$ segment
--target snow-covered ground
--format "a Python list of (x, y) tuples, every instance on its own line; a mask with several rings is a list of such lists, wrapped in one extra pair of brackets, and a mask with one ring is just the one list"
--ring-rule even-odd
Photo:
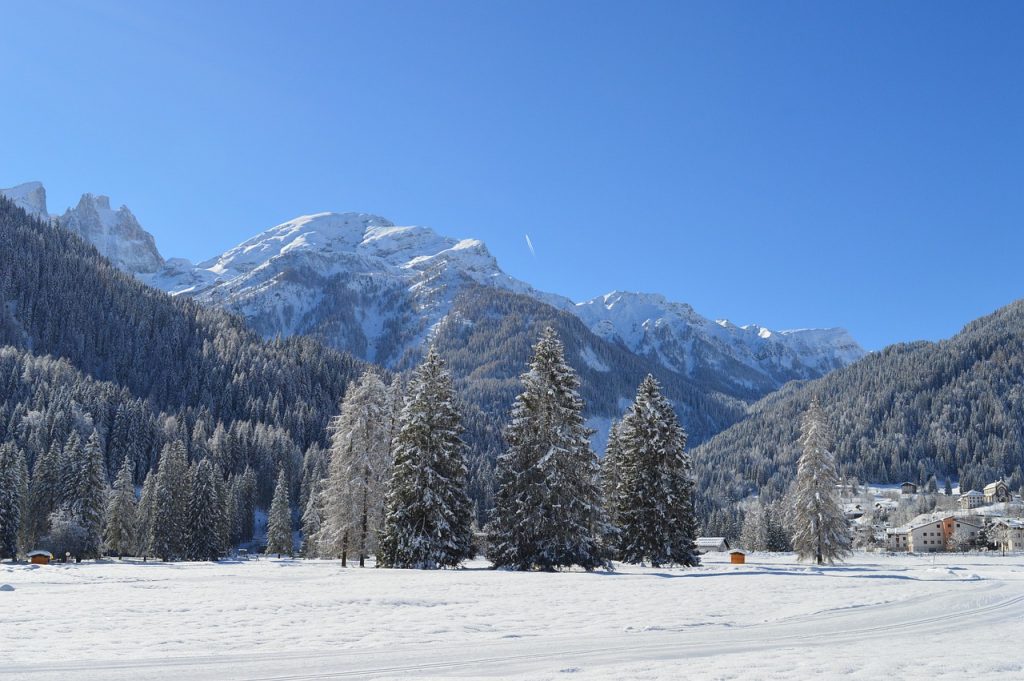
[(1, 565), (0, 570), (0, 679), (313, 679), (378, 678), (653, 679), (948, 678), (998, 674), (1004, 678), (1024, 678), (1024, 557), (991, 555), (881, 556), (859, 553), (847, 563), (823, 569), (797, 564), (791, 555), (751, 555), (746, 566), (728, 565), (725, 556), (709, 556), (698, 569), (648, 569), (620, 566), (619, 573), (514, 573), (490, 571), (478, 562), (463, 570), (430, 572), (344, 568), (332, 561), (280, 561), (162, 564)]

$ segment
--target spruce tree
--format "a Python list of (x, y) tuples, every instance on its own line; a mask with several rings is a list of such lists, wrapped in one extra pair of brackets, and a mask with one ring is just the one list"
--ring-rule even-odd
[(382, 527), (386, 481), (391, 468), (390, 453), (390, 415), (387, 390), (375, 372), (368, 370), (348, 392), (341, 405), (340, 414), (332, 420), (330, 427), (331, 437), (329, 472), (324, 501), (324, 526), (321, 539), (321, 546), (342, 557), (342, 565), (346, 564), (349, 548), (356, 553), (361, 567), (365, 565), (365, 558), (376, 549), (376, 539)]
[(18, 541), (21, 517), (21, 491), (23, 484), (21, 477), (23, 454), (13, 443), (8, 442), (0, 445), (0, 559), (17, 557), (19, 548)]
[(135, 553), (145, 558), (153, 554), (153, 545), (152, 541), (155, 518), (157, 473), (151, 470), (145, 478), (139, 500), (136, 506), (136, 517), (135, 521), (136, 535)]
[(278, 476), (268, 517), (267, 543), (266, 552), (271, 553), (291, 555), (293, 550), (292, 525), (287, 478), (283, 469)]
[(86, 558), (90, 557), (97, 558), (102, 554), (104, 516), (107, 503), (107, 484), (105, 456), (98, 432), (94, 429), (81, 453), (81, 459), (77, 468), (79, 474), (77, 496), (73, 504), (81, 525), (85, 531), (85, 549), (80, 557)]
[(792, 494), (792, 525), (794, 532), (792, 544), (800, 560), (814, 560), (817, 564), (830, 563), (849, 555), (852, 539), (850, 529), (837, 494), (838, 475), (835, 459), (831, 451), (831, 440), (819, 402), (814, 398), (803, 418), (801, 436), (799, 442), (801, 452)]
[(685, 449), (686, 436), (669, 401), (661, 393), (660, 386), (653, 376), (648, 375), (640, 385), (634, 402), (622, 420), (618, 433), (621, 447), (621, 491), (619, 499), (619, 551), (622, 561), (632, 563), (648, 563), (654, 567), (670, 564), (693, 566), (700, 562), (695, 546), (696, 526), (691, 460)]
[(214, 468), (208, 459), (203, 459), (194, 465), (190, 473), (190, 491), (188, 502), (186, 546), (185, 556), (190, 560), (197, 561), (204, 560), (215, 561), (222, 555), (222, 544), (221, 539), (223, 511)]
[(121, 558), (134, 552), (137, 548), (136, 525), (137, 510), (134, 483), (134, 469), (133, 462), (125, 456), (116, 478), (113, 491), (108, 502), (106, 527), (104, 537), (107, 550)]
[(452, 379), (435, 348), (431, 347), (411, 380), (407, 399), (401, 413), (394, 444), (394, 465), (388, 488), (384, 529), (378, 553), (378, 564), (384, 567), (430, 569), (456, 566), (472, 554), (472, 504), (467, 493), (467, 470), (465, 446), (461, 438), (461, 419), (456, 407)]
[(602, 494), (606, 516), (609, 523), (612, 527), (617, 527), (618, 521), (619, 496), (621, 489), (621, 444), (618, 431), (619, 427), (618, 421), (612, 421), (610, 428), (604, 456), (600, 465), (600, 479)]
[(36, 548), (43, 537), (49, 533), (49, 518), (60, 502), (62, 493), (61, 480), (62, 446), (59, 440), (55, 439), (36, 461), (29, 487), (26, 516), (24, 520), (27, 525), (24, 532), (27, 551)]
[(321, 556), (320, 544), (324, 518), (323, 481), (318, 480), (312, 484), (301, 520), (303, 540), (302, 547), (302, 554), (307, 558), (316, 558)]
[(150, 541), (152, 550), (155, 555), (165, 561), (180, 559), (184, 555), (186, 546), (187, 516), (189, 489), (187, 457), (184, 444), (178, 439), (164, 446), (161, 454), (155, 488), (154, 513)]
[(598, 482), (598, 463), (589, 443), (590, 432), (584, 425), (583, 402), (579, 394), (579, 378), (564, 360), (564, 349), (554, 330), (548, 327), (534, 347), (529, 370), (520, 377), (524, 388), (513, 406), (512, 421), (506, 431), (508, 450), (498, 458), (495, 506), (488, 529), (489, 557), (496, 567), (523, 570), (537, 568), (549, 570), (578, 564), (588, 570), (609, 564), (600, 538), (608, 532)]

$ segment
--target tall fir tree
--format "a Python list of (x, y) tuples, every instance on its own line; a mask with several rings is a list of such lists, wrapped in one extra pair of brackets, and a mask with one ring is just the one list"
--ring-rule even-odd
[(0, 444), (0, 559), (17, 557), (19, 549), (18, 542), (21, 518), (21, 509), (22, 505), (21, 492), (23, 485), (22, 477), (23, 454), (12, 442)]
[(815, 397), (804, 415), (799, 443), (801, 453), (792, 492), (791, 525), (794, 531), (792, 545), (800, 560), (814, 560), (817, 564), (830, 563), (849, 555), (852, 542), (851, 532), (837, 493), (838, 475), (836, 462), (831, 451), (831, 440), (820, 403)]
[(394, 443), (394, 464), (387, 495), (384, 528), (378, 553), (378, 565), (385, 567), (429, 569), (457, 566), (472, 555), (472, 503), (467, 494), (467, 467), (460, 415), (455, 405), (455, 396), (451, 377), (435, 348), (431, 347), (422, 363), (414, 373), (400, 418)]
[(155, 522), (157, 473), (151, 470), (145, 478), (139, 500), (136, 506), (136, 517), (135, 521), (136, 533), (136, 540), (135, 553), (145, 558), (153, 554), (153, 531)]
[(321, 557), (321, 549), (320, 545), (324, 520), (324, 509), (323, 480), (318, 480), (312, 484), (302, 516), (302, 533), (303, 537), (302, 548), (302, 555), (307, 558)]
[(137, 549), (136, 525), (137, 507), (134, 484), (134, 466), (131, 458), (125, 457), (116, 478), (113, 490), (108, 502), (104, 537), (107, 550), (121, 558), (126, 555), (131, 555)]
[(108, 493), (105, 455), (99, 433), (94, 429), (81, 452), (81, 461), (74, 467), (78, 470), (77, 493), (73, 505), (81, 525), (85, 531), (85, 549), (80, 557), (87, 558), (99, 558), (102, 553), (104, 520)]
[(155, 488), (154, 513), (151, 534), (151, 547), (154, 554), (165, 561), (180, 559), (185, 554), (189, 488), (187, 455), (184, 444), (179, 439), (166, 444), (161, 453)]
[(27, 551), (34, 549), (49, 531), (49, 518), (60, 502), (62, 493), (61, 482), (62, 447), (59, 439), (54, 439), (51, 444), (37, 459), (32, 473), (27, 504), (22, 505), (28, 510), (24, 519), (26, 525), (24, 533)]
[(222, 555), (222, 521), (223, 511), (217, 485), (217, 475), (209, 459), (203, 459), (193, 465), (189, 475), (190, 491), (188, 502), (186, 545), (185, 556), (190, 560), (198, 561), (202, 560), (215, 561)]
[(499, 457), (497, 467), (497, 489), (491, 523), (488, 527), (489, 557), (496, 567), (522, 570), (549, 569), (578, 565), (588, 569), (609, 565), (602, 539), (607, 529), (598, 480), (598, 463), (589, 443), (590, 432), (584, 425), (583, 402), (579, 394), (579, 378), (565, 361), (563, 344), (549, 326), (534, 347), (529, 370), (521, 376), (524, 390), (516, 399), (512, 412), (512, 421), (506, 431), (507, 451)]
[(340, 413), (330, 424), (331, 439), (329, 473), (324, 502), (324, 525), (321, 535), (321, 548), (328, 548), (346, 564), (348, 551), (352, 550), (358, 556), (360, 567), (364, 566), (366, 557), (376, 550), (377, 537), (382, 528), (386, 482), (391, 469), (390, 452), (391, 413), (388, 407), (388, 395), (384, 384), (374, 371), (368, 369), (349, 390), (341, 405)]
[(649, 564), (655, 567), (670, 564), (693, 566), (700, 563), (695, 544), (696, 524), (691, 459), (685, 450), (686, 436), (669, 401), (661, 393), (660, 387), (654, 376), (648, 375), (640, 385), (634, 402), (622, 420), (619, 430), (621, 453), (621, 492), (619, 496), (619, 555), (624, 562)]
[(278, 476), (268, 517), (267, 544), (266, 550), (267, 554), (291, 554), (293, 550), (292, 523), (288, 487), (288, 480), (283, 469)]
[(604, 456), (600, 464), (600, 480), (603, 502), (608, 522), (613, 528), (618, 526), (619, 497), (621, 490), (621, 444), (619, 434), (619, 421), (613, 421), (610, 426), (608, 439)]

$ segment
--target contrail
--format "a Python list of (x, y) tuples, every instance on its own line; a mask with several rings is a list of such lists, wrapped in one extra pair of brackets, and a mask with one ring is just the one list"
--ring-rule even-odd
[(531, 240), (528, 234), (524, 234), (527, 245), (530, 251), (534, 258), (536, 258), (535, 250)]

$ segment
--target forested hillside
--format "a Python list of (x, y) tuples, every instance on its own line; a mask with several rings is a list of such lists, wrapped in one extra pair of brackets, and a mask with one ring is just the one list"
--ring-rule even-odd
[[(265, 343), (238, 318), (149, 288), (112, 266), (95, 249), (68, 231), (28, 216), (4, 198), (0, 200), (0, 344), (18, 347), (22, 352), (4, 355), (6, 388), (0, 398), (7, 436), (22, 440), (30, 466), (39, 454), (77, 429), (83, 439), (95, 425), (107, 450), (111, 475), (127, 449), (133, 451), (138, 481), (153, 464), (166, 436), (180, 438), (191, 451), (217, 441), (234, 450), (224, 468), (225, 475), (240, 472), (248, 464), (269, 476), (276, 475), (276, 466), (258, 466), (262, 447), (276, 450), (268, 455), (296, 471), (303, 450), (325, 437), (325, 428), (348, 384), (363, 364), (303, 337)], [(56, 372), (62, 380), (31, 380), (32, 372), (14, 375), (34, 365), (43, 376)], [(159, 412), (169, 414), (174, 424), (160, 423)], [(273, 484), (272, 477), (259, 483), (264, 492)], [(118, 430), (130, 421), (131, 437)], [(37, 358), (46, 355), (63, 359), (58, 363)]]
[(892, 346), (820, 379), (802, 384), (792, 384), (755, 404), (748, 418), (719, 434), (693, 452), (699, 475), (699, 488), (705, 491), (705, 510), (758, 492), (769, 500), (782, 494), (795, 474), (800, 417), (814, 396), (819, 397), (828, 425), (835, 436), (835, 448), (843, 476), (873, 482), (926, 481), (933, 475), (939, 484), (949, 478), (966, 490), (1005, 476), (1012, 490), (1021, 487), (1024, 477), (1024, 301), (1018, 301), (971, 323), (951, 339), (935, 343), (922, 342)]

